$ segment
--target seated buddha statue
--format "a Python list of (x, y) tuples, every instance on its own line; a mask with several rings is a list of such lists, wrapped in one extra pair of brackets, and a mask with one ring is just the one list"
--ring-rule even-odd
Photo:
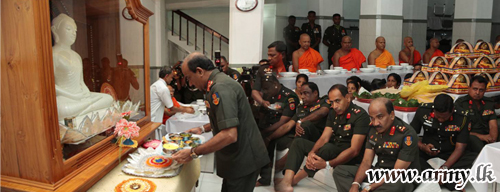
[(58, 117), (60, 122), (66, 118), (71, 118), (87, 114), (87, 113), (102, 109), (105, 109), (112, 106), (113, 99), (110, 95), (99, 93), (91, 92), (85, 84), (83, 78), (83, 68), (82, 59), (79, 54), (71, 49), (71, 45), (75, 42), (77, 26), (74, 20), (65, 14), (61, 14), (53, 19), (51, 29), (54, 38), (55, 44), (53, 47), (53, 58), (55, 82)]

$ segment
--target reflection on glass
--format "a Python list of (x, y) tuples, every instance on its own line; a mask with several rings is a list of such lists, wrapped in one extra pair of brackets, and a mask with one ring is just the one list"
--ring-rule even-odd
[(63, 150), (64, 159), (68, 159), (101, 141), (112, 136), (114, 123), (120, 118), (119, 113), (125, 110), (139, 109), (138, 113), (130, 118), (131, 121), (137, 121), (145, 117), (145, 94), (143, 24), (134, 20), (130, 21), (123, 18), (120, 12), (126, 6), (126, 2), (122, 0), (50, 0), (53, 40), (53, 55), (58, 113)]

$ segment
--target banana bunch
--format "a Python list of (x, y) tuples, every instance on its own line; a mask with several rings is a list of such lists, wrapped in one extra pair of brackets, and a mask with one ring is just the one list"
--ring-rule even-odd
[(400, 93), (401, 97), (406, 99), (408, 100), (412, 99), (416, 99), (421, 103), (426, 103), (433, 102), (434, 98), (448, 88), (448, 86), (446, 85), (429, 85), (429, 82), (426, 80), (424, 80), (411, 85), (411, 86), (404, 86)]

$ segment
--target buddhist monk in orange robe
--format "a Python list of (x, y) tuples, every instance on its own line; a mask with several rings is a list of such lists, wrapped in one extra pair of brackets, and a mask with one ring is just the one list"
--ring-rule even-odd
[(358, 71), (360, 67), (361, 69), (362, 63), (366, 61), (366, 59), (362, 52), (355, 48), (351, 48), (352, 44), (352, 39), (348, 36), (344, 36), (342, 39), (341, 45), (341, 49), (337, 50), (332, 58), (331, 57), (334, 67), (342, 67), (345, 69), (350, 70), (355, 67)]
[(310, 39), (309, 35), (303, 33), (300, 37), (299, 43), (301, 47), (297, 50), (293, 52), (293, 56), (292, 60), (293, 66), (293, 71), (298, 71), (298, 69), (307, 69), (311, 72), (315, 72), (319, 69), (321, 69), (321, 66), (319, 65), (323, 60), (322, 56), (319, 53), (319, 52), (313, 49), (310, 49)]
[(376, 38), (375, 45), (376, 45), (376, 49), (369, 54), (368, 60), (370, 65), (375, 65), (378, 67), (382, 68), (386, 68), (391, 65), (395, 65), (394, 58), (393, 58), (391, 53), (386, 50), (385, 47), (386, 42), (384, 37), (381, 36)]
[(405, 36), (404, 41), (405, 48), (399, 52), (399, 60), (400, 64), (403, 63), (409, 63), (409, 65), (413, 65), (421, 62), (421, 56), (420, 54), (415, 48), (413, 45), (413, 39), (410, 37), (406, 37)]
[(438, 49), (440, 44), (438, 39), (437, 38), (433, 38), (431, 39), (430, 40), (430, 48), (426, 50), (426, 51), (423, 56), (423, 63), (428, 64), (431, 60), (433, 57), (440, 56), (444, 56), (444, 53)]

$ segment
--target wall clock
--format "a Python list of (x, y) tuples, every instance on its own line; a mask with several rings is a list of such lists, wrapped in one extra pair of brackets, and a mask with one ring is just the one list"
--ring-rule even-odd
[(235, 4), (237, 9), (244, 12), (248, 12), (254, 9), (255, 9), (258, 4), (258, 0), (236, 0)]

